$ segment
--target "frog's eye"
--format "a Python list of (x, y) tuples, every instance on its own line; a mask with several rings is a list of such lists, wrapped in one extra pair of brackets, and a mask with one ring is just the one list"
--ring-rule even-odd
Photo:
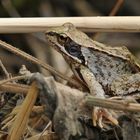
[(60, 44), (65, 44), (68, 40), (68, 38), (63, 36), (58, 36), (57, 39)]
[(72, 45), (67, 45), (65, 48), (69, 54), (73, 55), (74, 56), (79, 57), (81, 55), (81, 51), (79, 49), (79, 45), (75, 45), (77, 44), (74, 45), (70, 46)]

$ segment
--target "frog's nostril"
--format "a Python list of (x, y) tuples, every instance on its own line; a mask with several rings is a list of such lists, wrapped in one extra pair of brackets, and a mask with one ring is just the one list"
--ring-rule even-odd
[(48, 32), (47, 34), (51, 36), (54, 36), (56, 34), (53, 32)]

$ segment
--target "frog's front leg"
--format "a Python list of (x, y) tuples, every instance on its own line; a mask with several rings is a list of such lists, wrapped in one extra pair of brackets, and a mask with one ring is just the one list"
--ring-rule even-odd
[[(105, 94), (103, 89), (101, 85), (96, 79), (93, 73), (91, 72), (90, 71), (90, 70), (85, 67), (81, 66), (81, 70), (80, 71), (83, 77), (83, 78), (87, 84), (88, 87), (90, 91), (90, 94), (97, 97), (104, 98), (106, 97), (104, 96)], [(104, 117), (111, 121), (113, 124), (117, 125), (118, 123), (118, 122), (111, 114), (107, 109), (98, 107), (94, 107), (92, 114), (93, 120), (93, 125), (96, 126), (98, 121), (98, 125), (101, 127), (103, 127), (102, 122), (102, 117)]]

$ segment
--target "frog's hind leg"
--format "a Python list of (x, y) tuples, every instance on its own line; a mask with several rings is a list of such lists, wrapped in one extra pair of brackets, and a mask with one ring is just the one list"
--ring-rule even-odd
[(126, 74), (119, 77), (115, 79), (112, 83), (110, 87), (111, 90), (115, 97), (116, 96), (122, 96), (120, 97), (125, 96), (123, 97), (128, 96), (132, 96), (134, 97), (136, 95), (140, 95), (140, 73), (135, 73), (137, 74)]

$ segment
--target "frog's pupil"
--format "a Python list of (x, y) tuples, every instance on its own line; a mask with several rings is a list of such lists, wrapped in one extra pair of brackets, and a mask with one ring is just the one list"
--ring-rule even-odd
[(74, 53), (78, 51), (77, 50), (76, 46), (71, 46), (70, 48), (69, 46), (69, 51), (70, 53)]

